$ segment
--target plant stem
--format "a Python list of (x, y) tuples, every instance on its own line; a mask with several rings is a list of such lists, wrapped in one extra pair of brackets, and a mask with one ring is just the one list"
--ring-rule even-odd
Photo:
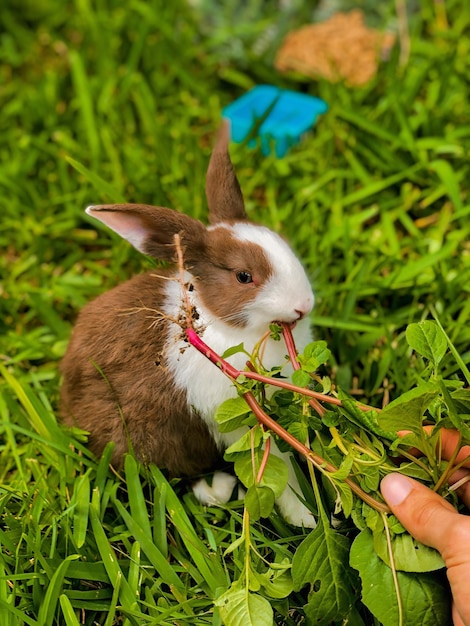
[(447, 464), (446, 468), (435, 485), (434, 484), (433, 490), (437, 492), (446, 481), (451, 474), (454, 470), (454, 464), (457, 456), (461, 448), (462, 437), (462, 433), (458, 431), (458, 443), (455, 448)]
[(382, 513), (382, 519), (384, 526), (385, 533), (387, 542), (387, 546), (390, 562), (390, 567), (392, 574), (395, 590), (397, 602), (398, 612), (398, 626), (403, 626), (403, 606), (398, 579), (392, 546), (390, 531), (385, 514)]
[(256, 484), (260, 483), (266, 467), (269, 457), (271, 445), (271, 436), (266, 441), (263, 455), (262, 459), (256, 478)]
[[(291, 326), (286, 323), (281, 323), (282, 330), (283, 336), (291, 363), (294, 370), (295, 371), (301, 368), (300, 364), (297, 358), (297, 354), (298, 354), (293, 336), (291, 330)], [(311, 407), (317, 412), (320, 417), (324, 416), (325, 410), (315, 398), (308, 400)]]

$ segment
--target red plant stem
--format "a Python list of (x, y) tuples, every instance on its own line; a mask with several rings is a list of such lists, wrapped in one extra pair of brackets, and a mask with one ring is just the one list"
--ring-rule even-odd
[(262, 460), (256, 477), (256, 484), (260, 483), (266, 467), (268, 460), (270, 452), (271, 444), (271, 438), (268, 438), (266, 441)]
[[(228, 376), (235, 381), (240, 376), (267, 384), (279, 387), (339, 406), (342, 406), (342, 401), (336, 398), (305, 388), (299, 387), (287, 381), (262, 375), (254, 371), (238, 370), (222, 358), (200, 338), (194, 329), (188, 328), (186, 332), (189, 342), (192, 345), (207, 358), (216, 365)], [(362, 405), (367, 409), (372, 408)]]
[(223, 359), (211, 348), (202, 340), (193, 328), (186, 328), (185, 332), (188, 338), (190, 344), (194, 347), (222, 370), (222, 372), (235, 381), (243, 372), (235, 368), (225, 360)]
[(291, 330), (291, 326), (286, 323), (280, 323), (284, 339), (288, 353), (292, 366), (294, 370), (300, 369), (300, 364), (297, 358), (297, 351), (294, 340)]
[[(294, 371), (300, 369), (300, 364), (298, 360), (297, 355), (298, 355), (294, 339), (292, 333), (290, 324), (284, 323), (280, 323), (282, 330), (284, 339), (288, 353)], [(314, 397), (309, 400), (309, 405), (317, 412), (320, 417), (324, 416), (325, 410), (321, 405)]]
[[(187, 328), (185, 330), (189, 343), (216, 365), (229, 377), (235, 381), (240, 376), (285, 389), (337, 406), (342, 406), (342, 402), (340, 399), (306, 388), (299, 387), (285, 380), (265, 376), (254, 371), (238, 370), (220, 356), (202, 340), (193, 328)], [(359, 403), (357, 406), (363, 410), (373, 410), (380, 411), (380, 409)]]

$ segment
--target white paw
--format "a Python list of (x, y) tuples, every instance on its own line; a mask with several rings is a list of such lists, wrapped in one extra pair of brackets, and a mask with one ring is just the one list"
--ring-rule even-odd
[(311, 511), (304, 505), (290, 488), (288, 484), (282, 495), (275, 501), (284, 519), (291, 524), (300, 527), (311, 528), (315, 528), (317, 524), (316, 520)]
[(229, 501), (235, 486), (237, 482), (237, 478), (233, 475), (220, 471), (216, 471), (213, 476), (212, 485), (209, 485), (205, 478), (200, 479), (192, 485), (193, 491), (197, 499), (202, 503), (207, 505), (216, 504), (223, 504)]

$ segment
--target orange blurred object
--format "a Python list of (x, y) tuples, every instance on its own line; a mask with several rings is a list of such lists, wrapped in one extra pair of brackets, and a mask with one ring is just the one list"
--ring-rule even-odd
[(348, 13), (338, 12), (325, 21), (305, 26), (288, 34), (278, 52), (275, 62), (276, 68), (281, 71), (294, 71), (315, 78), (323, 77), (332, 82), (343, 80), (350, 85), (363, 85), (376, 75), (380, 58), (386, 58), (395, 41), (395, 35), (389, 32), (384, 33), (366, 26), (362, 12), (356, 9)]

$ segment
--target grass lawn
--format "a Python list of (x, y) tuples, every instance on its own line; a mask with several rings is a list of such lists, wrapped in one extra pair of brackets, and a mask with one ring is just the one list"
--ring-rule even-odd
[[(193, 9), (183, 0), (3, 1), (0, 7), (0, 622), (1, 626), (103, 624), (219, 625), (312, 624), (341, 624), (347, 614), (352, 625), (396, 624), (374, 613), (374, 605), (361, 596), (359, 580), (349, 580), (348, 593), (356, 592), (352, 605), (315, 620), (309, 584), (293, 584), (289, 572), (294, 553), (309, 533), (289, 526), (276, 514), (249, 525), (241, 501), (222, 507), (201, 507), (181, 481), (169, 481), (154, 467), (142, 468), (129, 456), (122, 476), (110, 471), (106, 455), (97, 461), (87, 452), (84, 434), (67, 432), (57, 423), (58, 370), (77, 312), (91, 298), (154, 264), (84, 214), (86, 205), (124, 201), (164, 205), (205, 220), (204, 176), (222, 108), (255, 84), (270, 83), (316, 95), (328, 101), (329, 109), (306, 139), (281, 160), (237, 143), (231, 151), (250, 217), (286, 235), (304, 262), (317, 295), (312, 321), (317, 339), (325, 340), (332, 354), (325, 371), (334, 383), (369, 405), (380, 407), (436, 374), (425, 358), (412, 350), (405, 334), (408, 325), (435, 319), (447, 335), (445, 352), (439, 360), (439, 376), (460, 393), (469, 386), (470, 350), (470, 4), (456, 0), (443, 3), (424, 0), (409, 10), (410, 55), (401, 65), (398, 46), (371, 82), (360, 88), (277, 73), (272, 57), (283, 28), (300, 25), (312, 15), (309, 6), (281, 15), (277, 3), (224, 3), (224, 9)], [(449, 403), (452, 425), (469, 418), (468, 397)], [(435, 615), (419, 618), (406, 607), (402, 624), (436, 624)], [(384, 2), (380, 20), (393, 24), (395, 2)], [(426, 585), (441, 585), (441, 575), (426, 573)], [(228, 591), (233, 605), (213, 609)]]

